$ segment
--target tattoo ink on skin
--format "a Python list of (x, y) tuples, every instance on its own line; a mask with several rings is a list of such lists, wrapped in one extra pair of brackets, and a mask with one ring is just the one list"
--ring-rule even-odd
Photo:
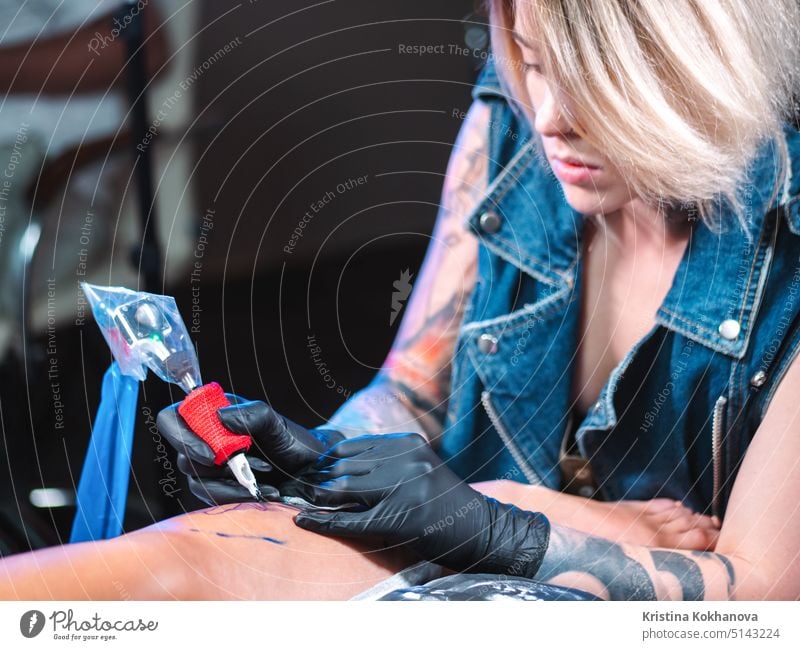
[(582, 572), (591, 575), (603, 584), (611, 600), (657, 600), (657, 594), (651, 577), (646, 569), (638, 562), (627, 556), (620, 545), (605, 539), (588, 536), (575, 530), (551, 530), (550, 545), (539, 571), (535, 576), (537, 580), (551, 581), (559, 575), (568, 572)]
[(727, 588), (728, 598), (731, 599), (733, 591), (733, 586), (735, 582), (735, 572), (734, 568), (732, 564), (728, 558), (720, 554), (714, 553), (713, 556), (719, 560), (725, 567), (727, 571), (728, 577), (728, 583)]
[(198, 532), (216, 535), (223, 538), (246, 539), (265, 541), (278, 545), (286, 545), (285, 541), (280, 540), (267, 536), (240, 534), (232, 534), (219, 531), (211, 531), (194, 528), (190, 528), (190, 532)]
[(735, 570), (729, 559), (723, 555), (712, 552), (693, 550), (691, 554), (696, 557), (703, 558), (714, 558), (720, 562), (726, 569), (728, 578), (727, 589), (727, 593), (728, 599), (731, 599), (733, 592), (733, 588), (736, 579)]
[(677, 578), (682, 590), (682, 600), (693, 600), (700, 601), (704, 600), (705, 587), (702, 573), (696, 562), (681, 554), (668, 551), (655, 550), (650, 552), (655, 568), (659, 571), (671, 573)]
[(219, 506), (215, 506), (199, 511), (193, 514), (200, 514), (208, 516), (213, 516), (222, 515), (234, 511), (257, 510), (266, 512), (267, 511), (280, 509), (280, 505), (266, 502), (244, 502), (242, 503), (236, 503)]
[[(264, 512), (271, 511), (288, 510), (294, 512), (297, 508), (276, 503), (268, 502), (243, 502), (211, 507), (194, 513), (206, 516), (217, 516), (226, 514), (235, 511), (245, 511), (254, 510)], [(277, 545), (284, 545), (288, 542), (268, 536), (243, 534), (234, 534), (221, 531), (209, 530), (205, 530), (197, 528), (189, 528), (191, 532), (205, 533), (211, 535), (215, 535), (222, 538), (239, 539), (248, 539), (267, 542)]]

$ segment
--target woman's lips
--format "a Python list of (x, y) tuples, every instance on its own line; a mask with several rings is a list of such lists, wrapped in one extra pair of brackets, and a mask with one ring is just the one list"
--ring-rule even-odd
[(602, 171), (602, 167), (587, 164), (572, 158), (551, 158), (551, 164), (552, 168), (557, 177), (564, 182), (578, 185), (589, 184), (593, 182), (598, 174)]

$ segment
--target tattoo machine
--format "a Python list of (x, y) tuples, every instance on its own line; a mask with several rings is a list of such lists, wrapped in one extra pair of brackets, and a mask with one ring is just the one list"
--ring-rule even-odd
[(163, 380), (180, 386), (187, 394), (177, 410), (195, 434), (207, 443), (214, 453), (216, 466), (227, 463), (237, 481), (257, 500), (264, 501), (245, 454), (252, 444), (252, 437), (233, 432), (223, 426), (216, 413), (217, 409), (231, 405), (220, 385), (214, 381), (203, 386), (195, 350), (173, 297), (134, 291), (120, 287), (102, 287), (81, 282), (95, 319), (119, 366), (122, 373), (144, 381), (148, 368)]

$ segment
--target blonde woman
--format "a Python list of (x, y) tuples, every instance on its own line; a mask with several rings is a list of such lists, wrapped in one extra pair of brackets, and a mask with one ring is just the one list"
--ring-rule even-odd
[[(360, 504), (342, 511), (309, 510), (298, 515), (284, 506), (235, 504), (188, 515), (110, 542), (46, 551), (7, 560), (10, 596), (74, 597), (75, 591), (53, 591), (78, 565), (88, 597), (112, 597), (115, 574), (129, 593), (199, 597), (350, 597), (413, 561), (405, 552), (456, 570), (510, 575), (579, 589), (604, 599), (800, 599), (800, 515), (794, 495), (800, 491), (798, 415), (800, 327), (800, 135), (789, 123), (798, 86), (798, 6), (794, 0), (597, 0), (493, 0), (490, 5), (494, 57), (479, 80), (445, 182), (442, 213), (397, 340), (377, 380), (346, 403), (324, 427), (308, 432), (258, 402), (243, 403), (219, 415), (229, 427), (249, 431), (272, 466), (262, 491), (302, 496), (318, 505)], [(195, 492), (216, 503), (246, 499), (226, 475), (217, 475), (172, 410), (158, 424), (178, 448)]]

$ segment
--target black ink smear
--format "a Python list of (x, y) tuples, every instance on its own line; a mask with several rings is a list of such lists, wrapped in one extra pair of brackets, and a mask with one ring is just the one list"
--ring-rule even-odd
[(211, 516), (216, 516), (226, 514), (230, 512), (242, 510), (250, 510), (254, 509), (264, 511), (275, 509), (274, 505), (268, 503), (246, 502), (241, 503), (229, 504), (226, 505), (218, 506), (203, 510), (193, 514), (199, 514)]
[(210, 534), (214, 534), (220, 537), (227, 538), (233, 538), (250, 539), (264, 541), (279, 545), (283, 545), (287, 542), (267, 536), (237, 534), (233, 534), (217, 531), (210, 531), (194, 528), (190, 528), (190, 532), (202, 532)]

